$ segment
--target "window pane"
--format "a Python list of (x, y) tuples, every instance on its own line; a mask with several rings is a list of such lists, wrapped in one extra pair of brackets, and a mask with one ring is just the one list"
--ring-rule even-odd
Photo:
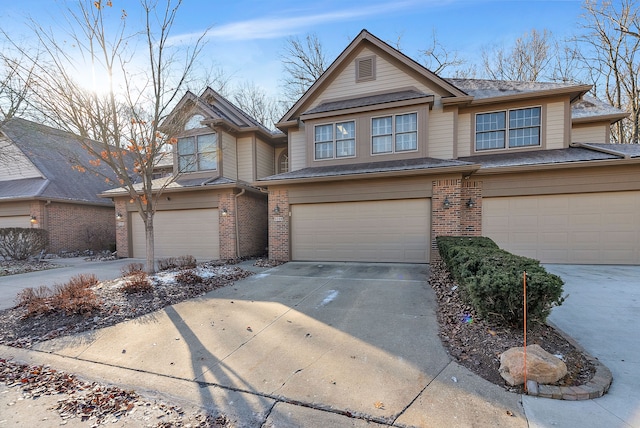
[(184, 156), (179, 156), (179, 171), (182, 172), (191, 172), (196, 170), (195, 155), (186, 155)]
[(417, 113), (412, 113), (410, 114), (400, 115), (396, 116), (396, 133), (412, 132), (417, 130)]
[(509, 125), (510, 129), (527, 127), (538, 126), (540, 125), (540, 119), (541, 111), (540, 107), (535, 107), (537, 108), (533, 108), (514, 110), (509, 111)]
[(355, 139), (350, 139), (348, 140), (341, 140), (336, 142), (336, 157), (346, 157), (355, 155)]
[(215, 151), (217, 150), (217, 134), (206, 134), (204, 135), (199, 135), (197, 139), (198, 147), (198, 151), (199, 153)]
[(409, 133), (396, 134), (396, 144), (395, 151), (402, 151), (417, 150), (417, 132), (411, 132)]
[(509, 132), (509, 147), (536, 146), (540, 144), (540, 140), (539, 135), (540, 127), (533, 127), (531, 128), (527, 128), (511, 130)]
[(354, 120), (349, 122), (336, 123), (336, 140), (351, 139), (355, 138), (355, 124)]
[(217, 156), (215, 151), (213, 152), (209, 152), (199, 153), (198, 158), (198, 170), (202, 171), (205, 170), (213, 170), (217, 169), (217, 160), (216, 162)]
[(495, 131), (493, 132), (488, 132), (480, 133), (476, 134), (476, 150), (481, 150), (503, 148), (505, 147), (505, 131)]
[(195, 154), (195, 137), (186, 137), (178, 139), (177, 148), (178, 146), (178, 154), (180, 155)]
[(333, 124), (327, 125), (321, 125), (315, 127), (315, 141), (320, 142), (333, 141)]
[(374, 118), (372, 121), (372, 136), (389, 135), (392, 133), (392, 122), (391, 117), (385, 117), (383, 118)]
[(503, 110), (503, 112), (496, 112), (484, 114), (480, 114), (476, 115), (476, 132), (482, 132), (498, 130), (505, 130), (506, 114)]
[(383, 136), (374, 136), (372, 140), (372, 153), (376, 154), (383, 153), (388, 153), (392, 152), (392, 135), (385, 135)]
[(333, 158), (333, 142), (331, 141), (332, 142), (322, 143), (316, 143), (315, 146), (315, 158), (318, 159), (322, 159)]

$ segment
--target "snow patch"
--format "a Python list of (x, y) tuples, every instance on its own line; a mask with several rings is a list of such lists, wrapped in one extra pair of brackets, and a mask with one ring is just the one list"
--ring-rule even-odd
[(336, 290), (329, 290), (328, 294), (329, 293), (321, 303), (319, 306), (319, 307), (324, 306), (328, 304), (334, 300), (338, 296), (339, 292)]

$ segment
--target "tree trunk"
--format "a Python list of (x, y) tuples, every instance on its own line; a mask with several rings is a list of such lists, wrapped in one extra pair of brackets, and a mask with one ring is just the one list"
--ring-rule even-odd
[(146, 271), (149, 275), (155, 273), (155, 266), (154, 243), (154, 236), (153, 219), (153, 215), (147, 212), (146, 215), (145, 227), (146, 245)]

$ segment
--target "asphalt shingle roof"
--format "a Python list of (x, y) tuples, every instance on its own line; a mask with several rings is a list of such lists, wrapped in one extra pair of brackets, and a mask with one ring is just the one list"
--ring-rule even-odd
[[(96, 195), (114, 186), (105, 182), (105, 177), (100, 177), (88, 172), (80, 172), (72, 168), (77, 160), (83, 165), (88, 165), (91, 157), (78, 141), (78, 137), (72, 134), (37, 123), (18, 118), (12, 118), (3, 124), (1, 130), (4, 135), (23, 152), (45, 178), (24, 179), (0, 182), (0, 199), (29, 198), (64, 200), (106, 205), (112, 205), (111, 201), (99, 197)], [(115, 178), (114, 173), (105, 165), (98, 168), (106, 177)]]
[(407, 90), (402, 91), (350, 99), (323, 103), (303, 113), (303, 115), (341, 110), (350, 108), (368, 106), (399, 101), (421, 98), (432, 96), (431, 95), (415, 90)]

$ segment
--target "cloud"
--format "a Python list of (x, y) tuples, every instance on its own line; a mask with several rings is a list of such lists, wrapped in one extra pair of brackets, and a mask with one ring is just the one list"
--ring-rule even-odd
[[(411, 0), (376, 4), (366, 7), (349, 8), (332, 12), (294, 16), (283, 18), (283, 16), (294, 15), (300, 12), (294, 11), (286, 11), (276, 16), (271, 16), (229, 23), (212, 28), (207, 34), (207, 38), (225, 41), (241, 41), (279, 38), (307, 30), (314, 26), (329, 23), (333, 23), (389, 13), (395, 11), (415, 7), (417, 0)], [(170, 42), (174, 44), (187, 43), (200, 37), (203, 33), (192, 33), (172, 37)]]

